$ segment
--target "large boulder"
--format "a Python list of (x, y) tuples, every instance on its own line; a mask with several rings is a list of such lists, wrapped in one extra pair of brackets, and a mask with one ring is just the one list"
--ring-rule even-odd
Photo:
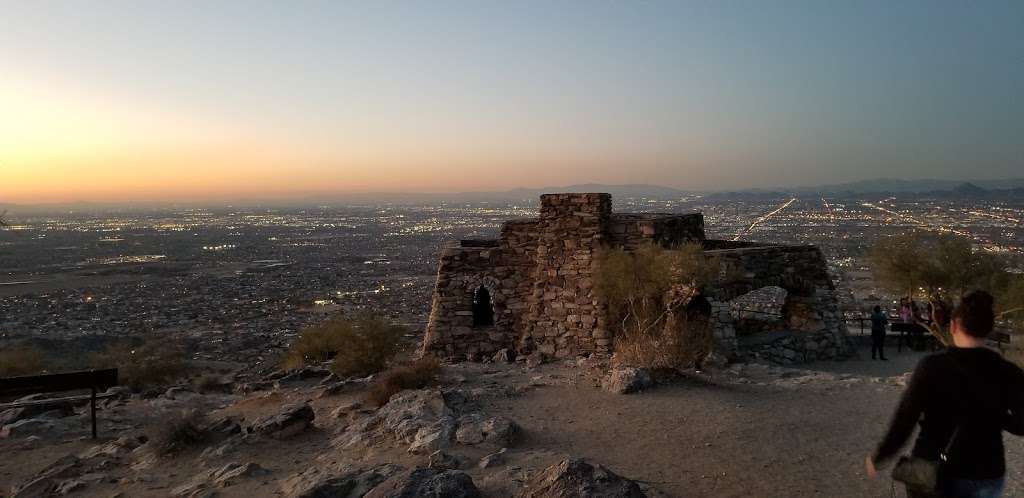
[(614, 367), (606, 376), (602, 382), (602, 388), (607, 391), (619, 394), (629, 394), (641, 391), (653, 386), (654, 382), (652, 377), (650, 371), (644, 368), (628, 367)]
[(474, 445), (486, 442), (501, 446), (509, 446), (517, 430), (517, 426), (512, 420), (500, 416), (487, 418), (479, 412), (465, 415), (459, 418), (456, 439), (460, 444)]
[(448, 471), (440, 472), (436, 470), (427, 468), (418, 468), (396, 474), (366, 494), (364, 498), (480, 498), (480, 493), (469, 475), (459, 471)]
[(66, 455), (51, 464), (24, 482), (11, 488), (10, 493), (10, 498), (27, 498), (46, 497), (55, 495), (58, 488), (64, 481), (81, 476), (85, 472), (82, 460), (73, 455)]
[[(83, 404), (83, 401), (77, 401), (62, 399), (61, 401), (49, 402), (42, 404), (24, 406), (0, 411), (0, 426), (8, 425), (23, 419), (36, 418), (42, 416), (49, 418), (57, 418), (75, 415), (75, 406)], [(33, 394), (15, 400), (19, 402), (39, 401), (49, 398), (44, 394)]]
[(518, 426), (512, 421), (503, 417), (488, 417), (479, 411), (478, 407), (456, 392), (443, 393), (438, 389), (406, 390), (392, 397), (390, 401), (370, 416), (353, 423), (334, 441), (335, 445), (345, 449), (360, 447), (368, 448), (377, 446), (389, 440), (395, 440), (413, 454), (429, 455), (439, 450), (445, 450), (456, 442), (469, 445), (488, 443), (498, 447), (508, 446), (516, 432)]
[(358, 470), (348, 469), (333, 473), (323, 471), (314, 467), (306, 471), (294, 475), (285, 481), (281, 488), (283, 495), (287, 498), (360, 498), (392, 476), (402, 471), (403, 467), (392, 464), (388, 464), (369, 470)]
[(581, 459), (567, 459), (546, 469), (529, 480), (526, 485), (515, 497), (520, 498), (647, 498), (636, 482), (619, 476), (599, 465), (592, 465)]
[(277, 439), (284, 439), (296, 435), (312, 425), (315, 415), (314, 411), (308, 403), (287, 405), (279, 412), (260, 419), (252, 424), (250, 431)]
[(447, 405), (443, 396), (438, 389), (404, 391), (396, 395), (373, 415), (351, 426), (335, 443), (344, 448), (373, 445), (385, 437), (391, 437), (408, 446), (408, 452), (419, 454), (429, 454), (450, 446), (456, 430), (456, 415)]

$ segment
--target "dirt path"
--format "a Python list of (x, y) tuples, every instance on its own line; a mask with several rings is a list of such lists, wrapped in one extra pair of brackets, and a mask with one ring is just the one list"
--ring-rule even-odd
[[(862, 461), (882, 435), (903, 387), (877, 378), (911, 371), (921, 353), (894, 354), (888, 363), (863, 360), (812, 365), (812, 369), (827, 372), (825, 379), (815, 375), (770, 380), (749, 378), (750, 384), (736, 384), (737, 377), (723, 374), (708, 380), (692, 379), (637, 395), (612, 395), (588, 385), (543, 387), (506, 402), (496, 402), (489, 408), (506, 414), (524, 426), (525, 438), (518, 450), (551, 449), (597, 461), (628, 477), (652, 483), (673, 497), (780, 497), (817, 496), (840, 497), (890, 496), (890, 480), (887, 476), (874, 481), (865, 478)], [(1020, 471), (1024, 466), (1024, 440), (1006, 436), (1012, 461), (1008, 497), (1024, 493), (1024, 483)]]

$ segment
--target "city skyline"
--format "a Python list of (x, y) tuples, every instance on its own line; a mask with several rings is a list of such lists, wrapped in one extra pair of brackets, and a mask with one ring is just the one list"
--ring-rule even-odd
[(1019, 35), (1024, 7), (1015, 2), (988, 2), (981, 6), (944, 2), (881, 3), (797, 2), (778, 7), (754, 3), (528, 3), (346, 4), (310, 2), (292, 6), (270, 3), (161, 4), (154, 2), (71, 2), (59, 4), (11, 3), (6, 17), (18, 20), (0, 34), (0, 172), (0, 203), (255, 198), (287, 198), (321, 192), (439, 192), (490, 191), (587, 183), (663, 185), (688, 190), (719, 190), (840, 183), (878, 177), (988, 179), (1020, 176), (1024, 105), (1017, 95), (1024, 84), (1024, 40)]

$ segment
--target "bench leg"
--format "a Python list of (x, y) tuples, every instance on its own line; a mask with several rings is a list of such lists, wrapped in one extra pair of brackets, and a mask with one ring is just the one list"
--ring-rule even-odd
[(91, 391), (91, 405), (90, 409), (91, 413), (91, 424), (92, 438), (96, 440), (98, 436), (97, 434), (96, 411), (96, 388), (92, 386)]

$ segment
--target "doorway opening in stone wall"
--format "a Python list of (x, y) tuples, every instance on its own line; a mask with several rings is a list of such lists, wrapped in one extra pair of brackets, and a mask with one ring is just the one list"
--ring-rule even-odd
[(744, 337), (762, 333), (783, 331), (786, 327), (783, 308), (788, 295), (786, 290), (777, 286), (766, 286), (751, 291), (735, 298), (729, 302), (729, 308), (735, 330), (738, 337)]
[(482, 285), (475, 290), (473, 297), (473, 327), (486, 327), (494, 325), (494, 311), (492, 299), (490, 293), (486, 287)]

